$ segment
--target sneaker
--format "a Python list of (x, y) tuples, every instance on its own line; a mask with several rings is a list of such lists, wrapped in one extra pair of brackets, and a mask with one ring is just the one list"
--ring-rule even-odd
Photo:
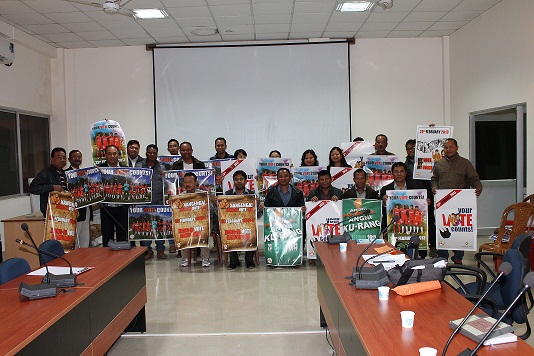
[(230, 263), (229, 265), (228, 263), (227, 269), (229, 270), (233, 270), (237, 268), (238, 267), (234, 264)]
[(202, 260), (202, 267), (210, 267), (210, 261), (209, 259), (206, 259)]
[(246, 268), (249, 269), (254, 269), (255, 267), (255, 263), (253, 262), (246, 262)]
[(176, 253), (176, 246), (174, 245), (170, 245), (168, 250), (170, 254), (171, 253)]
[(188, 258), (182, 258), (181, 262), (181, 266), (183, 267), (187, 267), (188, 265)]
[(145, 254), (144, 258), (146, 259), (144, 260), (148, 260), (153, 259), (154, 255), (153, 251), (146, 251)]
[(452, 260), (454, 264), (460, 265), (464, 265), (463, 264), (461, 259), (455, 259), (453, 260)]
[(164, 250), (158, 250), (157, 253), (157, 259), (167, 259), (167, 255), (165, 254)]

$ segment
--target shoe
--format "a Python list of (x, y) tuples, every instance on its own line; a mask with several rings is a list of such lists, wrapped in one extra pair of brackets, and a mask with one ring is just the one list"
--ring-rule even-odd
[(167, 259), (167, 255), (165, 254), (164, 250), (160, 250), (158, 251), (157, 252), (157, 259)]
[(171, 253), (176, 253), (176, 246), (174, 245), (170, 245), (168, 250), (170, 254)]
[(249, 269), (254, 269), (255, 267), (255, 263), (253, 262), (246, 262), (246, 268)]
[(177, 256), (175, 257), (180, 258), (182, 257), (182, 254), (180, 250), (177, 252)]
[(183, 267), (187, 267), (188, 265), (188, 258), (182, 258), (181, 262), (181, 266)]
[(145, 254), (144, 258), (146, 259), (144, 260), (148, 260), (153, 259), (154, 255), (153, 251), (146, 251)]
[(237, 266), (235, 264), (229, 263), (231, 264), (228, 264), (227, 268), (228, 270), (232, 270), (236, 269)]
[(209, 259), (206, 259), (202, 260), (202, 267), (210, 267), (210, 263)]
[(460, 265), (464, 265), (463, 264), (461, 259), (454, 259), (456, 260), (452, 260), (454, 264)]

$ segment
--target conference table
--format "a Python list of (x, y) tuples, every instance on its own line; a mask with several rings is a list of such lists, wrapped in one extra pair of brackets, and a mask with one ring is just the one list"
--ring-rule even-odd
[[(359, 255), (366, 245), (350, 241), (345, 252), (340, 252), (339, 245), (322, 242), (314, 242), (317, 255), (317, 292), (322, 314), (328, 326), (337, 355), (419, 355), (418, 349), (426, 346), (435, 348), (441, 354), (446, 343), (452, 332), (448, 321), (463, 318), (474, 305), (445, 283), (441, 283), (441, 289), (426, 292), (409, 296), (401, 296), (392, 291), (387, 301), (379, 301), (377, 290), (355, 289), (345, 277), (351, 275)], [(534, 349), (521, 339), (517, 342), (492, 346), (484, 346), (476, 353), (480, 355), (534, 355)], [(467, 348), (474, 349), (478, 343), (458, 333), (453, 340), (446, 355), (456, 355)], [(400, 313), (404, 310), (415, 311), (414, 328), (402, 328)], [(373, 247), (367, 253), (372, 254)], [(377, 248), (384, 245), (377, 243)]]
[[(40, 283), (42, 276), (21, 276), (0, 286), (0, 355), (100, 355), (104, 355), (125, 330), (135, 322), (136, 331), (146, 331), (144, 309), (147, 299), (144, 254), (146, 247), (135, 247), (130, 250), (112, 251), (107, 248), (79, 248), (63, 256), (75, 267), (95, 267), (78, 275), (77, 282), (84, 285), (65, 289), (72, 292), (63, 293), (58, 291), (57, 297), (32, 300), (19, 295), (18, 289), (20, 282), (31, 284)], [(66, 262), (56, 259), (48, 265), (67, 266)]]

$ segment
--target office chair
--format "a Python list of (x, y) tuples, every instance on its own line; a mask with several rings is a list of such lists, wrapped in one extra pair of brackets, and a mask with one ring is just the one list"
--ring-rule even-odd
[[(59, 241), (55, 240), (48, 240), (44, 242), (39, 246), (40, 249), (51, 253), (59, 256), (63, 256), (65, 253), (64, 249), (62, 245)], [(49, 256), (45, 254), (41, 254), (43, 259), (44, 259), (45, 263), (49, 263), (56, 258)]]
[(27, 273), (31, 271), (30, 265), (25, 259), (17, 257), (18, 258), (12, 258), (7, 260), (0, 264), (0, 285)]

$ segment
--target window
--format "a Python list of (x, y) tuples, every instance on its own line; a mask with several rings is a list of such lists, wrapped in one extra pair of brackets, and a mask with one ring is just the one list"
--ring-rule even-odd
[(0, 153), (2, 158), (3, 172), (0, 176), (0, 196), (6, 196), (24, 193), (29, 193), (29, 185), (28, 178), (36, 177), (36, 174), (48, 165), (50, 148), (49, 139), (49, 119), (48, 117), (25, 114), (10, 110), (0, 109)]

